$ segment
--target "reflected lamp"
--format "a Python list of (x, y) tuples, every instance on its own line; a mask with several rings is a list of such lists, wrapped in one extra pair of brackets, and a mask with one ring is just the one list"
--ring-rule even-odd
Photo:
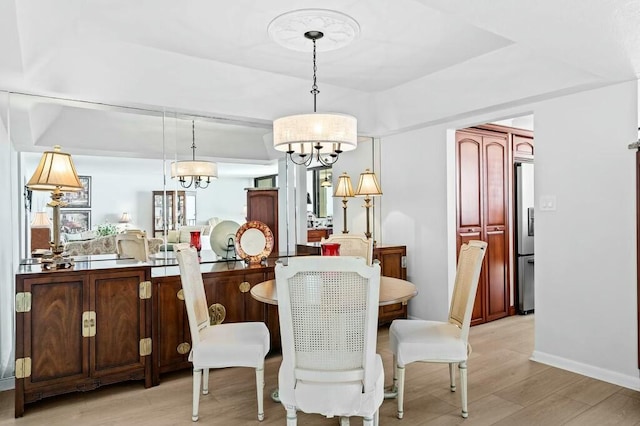
[(44, 269), (58, 269), (70, 267), (74, 264), (69, 258), (63, 256), (64, 247), (60, 240), (60, 207), (67, 205), (62, 199), (64, 192), (79, 192), (83, 187), (79, 179), (70, 154), (60, 152), (60, 146), (55, 145), (53, 151), (44, 151), (36, 170), (26, 186), (31, 190), (38, 191), (51, 191), (51, 200), (47, 205), (53, 209), (53, 240), (51, 244), (51, 256), (43, 257), (42, 264)]
[(346, 235), (349, 231), (347, 229), (347, 206), (348, 198), (353, 197), (354, 193), (350, 177), (345, 171), (338, 177), (338, 181), (335, 187), (334, 197), (343, 197), (342, 201), (343, 207), (343, 229), (342, 233)]
[(382, 192), (376, 178), (375, 174), (366, 168), (365, 172), (361, 173), (358, 186), (355, 195), (358, 196), (364, 196), (366, 212), (366, 230), (365, 234), (366, 238), (371, 238), (370, 225), (370, 220), (371, 196), (378, 196), (382, 195)]

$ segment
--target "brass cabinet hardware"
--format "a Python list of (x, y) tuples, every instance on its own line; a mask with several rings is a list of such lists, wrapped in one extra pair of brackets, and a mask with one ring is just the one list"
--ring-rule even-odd
[(239, 284), (239, 288), (240, 292), (245, 293), (249, 291), (251, 286), (249, 282), (245, 281), (244, 281)]
[(140, 339), (139, 348), (140, 356), (147, 356), (151, 354), (152, 352), (152, 339), (150, 338), (142, 338), (144, 339)]
[(95, 336), (96, 332), (96, 311), (85, 311), (82, 315), (82, 337), (91, 337)]
[(139, 298), (142, 299), (149, 299), (151, 298), (152, 288), (151, 281), (144, 281), (139, 283)]
[(31, 292), (20, 292), (16, 293), (15, 302), (16, 313), (30, 312), (31, 308)]
[(176, 296), (178, 299), (184, 301), (184, 293), (183, 289), (181, 289), (177, 292)]
[(187, 342), (182, 342), (184, 343), (180, 343), (177, 347), (177, 352), (180, 354), (184, 355), (189, 353), (191, 348), (190, 344)]
[(15, 375), (16, 379), (26, 378), (31, 376), (31, 357), (22, 358), (16, 359), (15, 366)]
[(217, 303), (209, 306), (210, 325), (216, 325), (222, 323), (226, 317), (226, 308), (221, 304)]

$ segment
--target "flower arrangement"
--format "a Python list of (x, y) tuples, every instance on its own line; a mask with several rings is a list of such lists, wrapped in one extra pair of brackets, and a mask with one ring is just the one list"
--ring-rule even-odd
[(108, 223), (105, 223), (97, 226), (97, 235), (100, 236), (104, 236), (115, 235), (118, 233), (116, 225)]

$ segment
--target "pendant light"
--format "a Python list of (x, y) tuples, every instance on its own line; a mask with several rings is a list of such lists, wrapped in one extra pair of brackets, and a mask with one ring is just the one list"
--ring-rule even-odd
[(192, 119), (192, 160), (188, 160), (176, 161), (171, 164), (171, 178), (177, 178), (183, 188), (190, 188), (193, 184), (196, 189), (200, 188), (204, 189), (208, 187), (212, 179), (217, 179), (218, 175), (217, 164), (209, 161), (196, 161), (195, 156), (195, 124)]

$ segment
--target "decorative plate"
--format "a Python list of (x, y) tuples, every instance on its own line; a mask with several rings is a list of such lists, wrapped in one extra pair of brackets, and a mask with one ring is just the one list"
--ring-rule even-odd
[(237, 232), (235, 242), (237, 255), (243, 259), (250, 263), (258, 263), (269, 256), (273, 248), (273, 234), (267, 225), (259, 221), (251, 221), (242, 225)]
[[(210, 234), (210, 244), (212, 249), (216, 254), (224, 259), (228, 257), (234, 257), (235, 253), (233, 248), (235, 244), (236, 234), (240, 226), (237, 222), (229, 220), (225, 220), (218, 223), (212, 230)], [(228, 250), (230, 246), (232, 250)]]

